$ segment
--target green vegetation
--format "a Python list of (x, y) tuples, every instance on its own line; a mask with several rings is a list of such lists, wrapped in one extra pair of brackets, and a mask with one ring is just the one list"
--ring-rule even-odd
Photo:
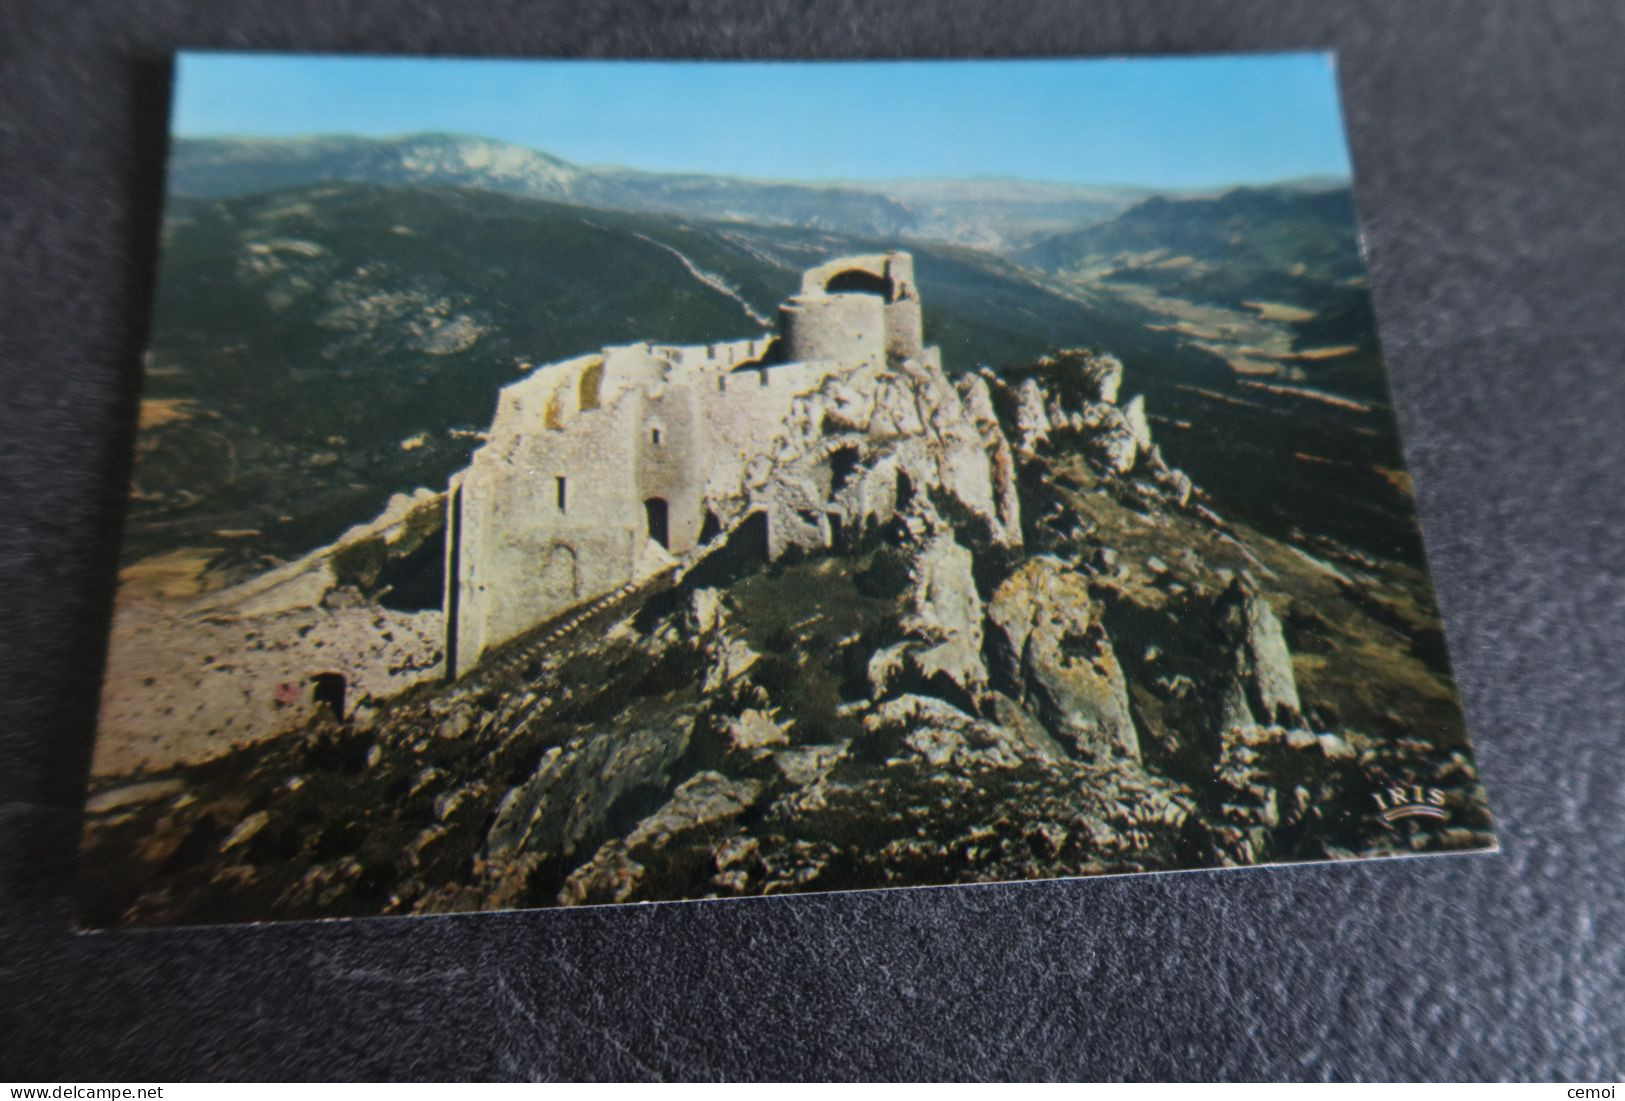
[(1150, 198), (1111, 220), (1049, 237), (1021, 249), (1016, 258), (1040, 270), (1061, 273), (1108, 269), (1113, 277), (1150, 285), (1180, 297), (1238, 306), (1245, 301), (1282, 301), (1317, 311), (1339, 299), (1333, 289), (1364, 277), (1351, 190), (1344, 188), (1316, 191), (1275, 188), (1239, 188), (1212, 199)]

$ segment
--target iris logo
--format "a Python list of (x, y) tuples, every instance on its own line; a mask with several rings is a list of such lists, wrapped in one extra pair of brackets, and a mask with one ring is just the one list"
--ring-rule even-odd
[(1390, 825), (1404, 818), (1423, 817), (1444, 820), (1447, 816), (1444, 806), (1445, 794), (1441, 789), (1416, 785), (1395, 785), (1373, 793), (1381, 817)]

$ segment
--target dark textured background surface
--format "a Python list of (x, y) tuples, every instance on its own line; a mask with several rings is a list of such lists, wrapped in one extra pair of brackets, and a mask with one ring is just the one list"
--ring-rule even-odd
[[(995, 3), (639, 2), (244, 2), (0, 0), (0, 1078), (64, 1080), (323, 1077), (1616, 1077), (1625, 1074), (1625, 682), (1625, 490), (1625, 9), (1613, 3)], [(1495, 856), (603, 910), (76, 936), (66, 898), (110, 597), (162, 174), (169, 52), (181, 47), (594, 56), (929, 56), (1337, 48), (1383, 334), (1447, 627), (1505, 852)]]

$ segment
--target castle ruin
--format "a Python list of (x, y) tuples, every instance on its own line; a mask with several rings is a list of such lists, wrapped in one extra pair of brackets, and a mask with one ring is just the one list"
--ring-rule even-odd
[(832, 518), (803, 509), (786, 513), (754, 498), (779, 452), (795, 405), (834, 377), (867, 367), (941, 372), (940, 351), (923, 345), (921, 311), (910, 254), (890, 252), (835, 260), (805, 272), (800, 292), (780, 305), (778, 334), (697, 347), (641, 343), (616, 347), (541, 367), (503, 390), (486, 441), (466, 468), (451, 478), (446, 499), (445, 629), (447, 673), (460, 676), (492, 648), (582, 604), (673, 568), (749, 514), (761, 517), (765, 555), (776, 558), (787, 545), (830, 540)]

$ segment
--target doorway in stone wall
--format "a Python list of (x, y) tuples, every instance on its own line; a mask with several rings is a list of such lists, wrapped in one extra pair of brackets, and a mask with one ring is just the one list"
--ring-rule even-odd
[(645, 500), (644, 504), (648, 537), (658, 543), (661, 547), (669, 550), (668, 505), (666, 499), (656, 497)]

